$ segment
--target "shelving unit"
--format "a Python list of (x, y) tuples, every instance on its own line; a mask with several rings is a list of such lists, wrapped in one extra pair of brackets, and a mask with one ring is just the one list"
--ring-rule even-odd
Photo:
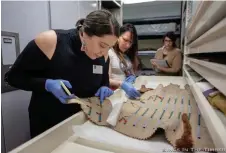
[(167, 16), (165, 17), (156, 17), (148, 18), (132, 19), (127, 19), (122, 22), (125, 23), (130, 23), (136, 25), (150, 24), (167, 23), (173, 22), (180, 23), (180, 21), (181, 17), (179, 16)]
[[(187, 46), (189, 46), (188, 53), (206, 53), (215, 51), (218, 52), (224, 52), (225, 50), (225, 48), (222, 48), (223, 41), (224, 43), (226, 39), (226, 18), (225, 16), (224, 18), (210, 29), (207, 31), (202, 35), (194, 41)], [(225, 15), (226, 16), (226, 12)], [(212, 18), (211, 19), (212, 21)]]
[[(211, 62), (206, 62), (206, 61), (189, 58), (188, 59), (189, 63), (188, 65), (194, 70), (202, 76), (210, 83), (223, 93), (225, 96), (226, 94), (226, 65), (213, 63)], [(224, 81), (225, 83), (225, 84), (223, 83)]]
[[(135, 18), (129, 19), (127, 19), (123, 20), (123, 24), (129, 23), (134, 25), (137, 31), (138, 39), (138, 47), (139, 45), (138, 51), (138, 55), (142, 64), (142, 74), (147, 75), (155, 74), (152, 68), (150, 63), (150, 59), (153, 58), (158, 48), (162, 47), (162, 39), (165, 34), (170, 31), (173, 31), (176, 35), (178, 40), (176, 42), (177, 46), (181, 47), (179, 42), (181, 31), (180, 25), (181, 23), (181, 16), (179, 15), (169, 15), (165, 14), (165, 16), (156, 16), (141, 18), (133, 19)], [(154, 4), (152, 5), (156, 5), (158, 4)], [(149, 5), (151, 4), (146, 4)]]
[[(186, 36), (185, 38), (186, 33), (185, 33), (187, 28), (191, 21), (192, 11), (192, 4), (195, 2), (193, 1), (182, 1), (181, 16), (181, 37), (180, 46), (183, 53), (185, 49), (186, 48), (184, 48), (187, 41)], [(194, 10), (193, 11), (194, 13)]]
[(108, 10), (115, 16), (119, 23), (120, 24), (122, 25), (123, 21), (122, 20), (123, 16), (123, 12), (122, 10), (123, 4), (121, 0), (107, 0), (109, 1), (103, 0), (98, 0), (98, 8), (101, 9), (106, 9)]
[[(145, 39), (160, 38), (161, 38), (168, 32), (156, 32), (154, 33), (150, 33), (142, 34), (138, 35), (138, 39), (143, 39), (141, 40)], [(180, 32), (178, 31), (176, 31), (175, 34), (177, 37), (180, 37)]]
[(184, 1), (182, 5), (183, 7), (183, 11), (182, 16), (186, 16), (185, 17), (183, 25), (185, 30), (181, 37), (184, 41), (181, 41), (182, 47), (183, 45), (184, 55), (183, 76), (186, 78), (192, 89), (192, 92), (196, 100), (202, 115), (210, 133), (216, 148), (226, 148), (226, 115), (225, 115), (214, 108), (208, 101), (197, 84), (198, 80), (201, 80), (196, 78), (202, 77), (213, 86), (226, 96), (226, 60), (222, 60), (226, 53), (226, 11), (225, 9), (226, 5), (226, 1), (200, 1), (198, 6), (194, 10), (194, 0), (192, 4), (190, 1)]
[(224, 2), (222, 3), (218, 2), (208, 1), (204, 3), (201, 3), (198, 9), (196, 15), (195, 13), (194, 19), (188, 29), (187, 33), (188, 43), (190, 43), (206, 32), (210, 29), (225, 17), (226, 13), (225, 9), (226, 5), (226, 3)]
[[(178, 25), (180, 24), (181, 18), (180, 16), (166, 16), (164, 17), (159, 17), (147, 18), (133, 19), (128, 19), (123, 21), (124, 25), (126, 23), (130, 23), (134, 25), (135, 26), (150, 25), (161, 24), (170, 23), (174, 23), (176, 24), (174, 33), (180, 38), (180, 30), (178, 30), (176, 31)], [(139, 34), (139, 32), (138, 31), (138, 36), (139, 40), (146, 39), (161, 38), (167, 33), (165, 32), (155, 30), (157, 31), (155, 32), (150, 32), (148, 31), (144, 33), (146, 34)]]
[(113, 0), (109, 1), (101, 1), (103, 7), (106, 8), (111, 9), (120, 8), (121, 6), (121, 1), (120, 0), (118, 1)]

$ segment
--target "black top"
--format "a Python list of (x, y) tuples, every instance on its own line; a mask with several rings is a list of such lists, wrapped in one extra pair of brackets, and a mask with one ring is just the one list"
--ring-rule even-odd
[[(32, 96), (29, 108), (30, 113), (47, 113), (53, 117), (57, 117), (53, 115), (59, 114), (63, 119), (69, 116), (74, 113), (78, 112), (82, 108), (77, 104), (62, 104), (53, 94), (46, 91), (45, 88), (45, 79), (62, 79), (67, 80), (71, 83), (72, 87), (71, 92), (72, 93), (79, 97), (89, 97), (93, 96), (101, 86), (109, 86), (109, 78), (108, 74), (109, 64), (109, 57), (106, 63), (104, 57), (99, 58), (94, 60), (90, 59), (81, 49), (81, 43), (77, 29), (71, 29), (69, 30), (54, 30), (57, 35), (57, 44), (54, 55), (50, 61), (45, 54), (41, 51), (33, 40), (30, 42), (28, 44), (23, 51), (19, 56), (10, 71), (6, 74), (5, 79), (10, 85), (23, 90), (32, 91)], [(93, 74), (93, 65), (99, 65), (103, 66), (103, 74)]]

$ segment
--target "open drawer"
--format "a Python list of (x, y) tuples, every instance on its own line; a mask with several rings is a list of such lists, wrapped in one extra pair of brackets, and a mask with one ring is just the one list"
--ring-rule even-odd
[[(67, 119), (60, 123), (43, 133), (27, 142), (16, 148), (10, 152), (8, 153), (72, 153), (76, 152), (83, 153), (110, 153), (117, 152), (124, 153), (128, 152), (135, 153), (134, 151), (128, 148), (117, 147), (112, 145), (93, 141), (91, 140), (84, 139), (80, 137), (73, 136), (73, 133), (72, 126), (76, 125), (80, 125), (86, 122), (87, 120), (85, 114), (82, 112), (80, 112), (76, 114)], [(144, 152), (139, 152), (142, 153), (146, 153)], [(136, 153), (138, 153), (137, 150)]]
[(190, 86), (192, 92), (196, 100), (197, 104), (199, 107), (199, 108), (209, 132), (211, 136), (216, 148), (225, 148), (224, 153), (226, 150), (226, 116), (222, 113), (212, 107), (208, 101), (202, 93), (199, 87), (194, 80), (196, 79), (193, 79), (197, 76), (190, 75), (192, 74), (185, 68), (184, 67), (185, 77)]
[[(66, 153), (81, 152), (89, 153), (93, 152), (102, 153), (125, 153), (129, 152), (134, 153), (145, 153), (145, 151), (136, 150), (129, 148), (131, 147), (126, 147), (118, 145), (114, 145), (107, 142), (101, 142), (97, 140), (96, 141), (79, 137), (73, 136), (74, 132), (72, 128), (75, 125), (81, 125), (87, 121), (84, 113), (82, 112), (76, 114), (43, 133), (35, 138), (18, 147), (10, 152), (11, 153)], [(211, 136), (213, 140), (216, 147), (221, 147), (221, 148), (225, 147), (225, 141), (222, 139), (226, 137), (225, 134), (226, 130), (222, 122), (216, 114), (212, 116), (205, 114), (209, 111), (213, 111), (206, 100), (202, 98), (200, 98), (202, 94), (200, 90), (194, 88), (194, 82), (191, 77), (186, 78), (182, 77), (155, 76), (141, 76), (137, 78), (135, 85), (136, 88), (140, 88), (141, 85), (144, 84), (148, 87), (156, 88), (160, 83), (165, 86), (171, 83), (179, 85), (182, 89), (187, 84), (193, 87), (191, 88), (195, 94), (195, 98), (199, 106), (203, 109), (201, 112), (204, 117), (206, 124), (210, 127), (208, 127), (211, 132)], [(160, 149), (159, 151), (147, 151), (155, 153), (164, 151)], [(162, 141), (164, 142), (159, 142), (160, 145), (165, 145), (166, 142)], [(164, 148), (167, 149), (171, 148)]]

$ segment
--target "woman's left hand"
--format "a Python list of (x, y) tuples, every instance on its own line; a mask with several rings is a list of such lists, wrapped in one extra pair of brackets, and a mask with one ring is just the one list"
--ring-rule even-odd
[(128, 76), (125, 80), (125, 81), (133, 84), (135, 82), (136, 78), (136, 76), (135, 75), (132, 75)]
[(153, 61), (151, 61), (152, 66), (155, 68), (157, 67), (157, 64)]
[(100, 103), (102, 104), (105, 98), (111, 96), (114, 92), (109, 88), (105, 86), (104, 86), (100, 88), (99, 88), (96, 94), (95, 95), (95, 96), (100, 97)]

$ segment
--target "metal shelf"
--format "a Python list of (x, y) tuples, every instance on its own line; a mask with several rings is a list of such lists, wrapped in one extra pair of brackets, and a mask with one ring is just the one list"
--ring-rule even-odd
[(130, 23), (135, 25), (150, 24), (156, 23), (154, 24), (161, 23), (166, 23), (175, 22), (179, 24), (180, 24), (181, 20), (181, 16), (166, 16), (164, 17), (158, 17), (148, 18), (132, 19), (127, 19), (123, 21), (124, 25), (126, 23)]
[[(168, 32), (157, 32), (155, 33), (150, 33), (139, 35), (138, 34), (138, 39), (148, 39), (157, 38), (161, 38)], [(176, 31), (178, 32), (175, 32), (175, 35), (179, 37), (180, 36), (180, 32)]]
[(188, 29), (187, 34), (188, 39), (188, 43), (190, 43), (198, 38), (211, 28), (221, 20), (225, 17), (226, 17), (226, 13), (225, 9), (226, 5), (226, 1), (203, 1), (200, 5), (197, 11), (195, 16), (193, 18), (191, 24)]
[(109, 1), (101, 1), (102, 8), (103, 7), (107, 9), (111, 9), (120, 8), (121, 7), (121, 3), (120, 5), (121, 1), (111, 0)]
[(222, 93), (226, 96), (226, 65), (213, 63), (214, 62), (208, 62), (201, 60), (199, 60), (191, 58), (187, 58), (189, 64), (188, 65), (194, 70), (198, 73), (210, 83), (215, 87)]
[(157, 52), (153, 50), (153, 51), (148, 50), (146, 51), (138, 51), (138, 56), (151, 55), (155, 55), (156, 53)]
[(193, 53), (202, 53), (219, 52), (225, 52), (226, 50), (226, 42), (225, 44), (226, 36), (226, 30), (225, 32), (226, 24), (226, 17), (214, 26), (208, 31), (201, 36), (190, 44), (188, 45), (189, 49), (188, 48), (188, 53), (192, 54)]

